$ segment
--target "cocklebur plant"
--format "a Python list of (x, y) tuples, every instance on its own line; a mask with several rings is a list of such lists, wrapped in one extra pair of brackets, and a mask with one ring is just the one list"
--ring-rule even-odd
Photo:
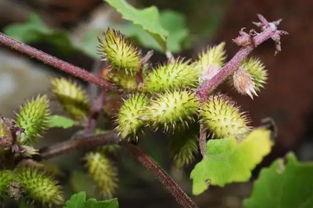
[(10, 198), (17, 200), (24, 200), (30, 203), (45, 205), (57, 205), (63, 203), (63, 194), (59, 185), (52, 177), (33, 167), (24, 167), (14, 166), (14, 161), (19, 161), (19, 158), (30, 158), (39, 153), (33, 146), (42, 138), (44, 133), (48, 128), (48, 122), (50, 114), (50, 110), (48, 97), (46, 95), (42, 95), (28, 101), (20, 107), (15, 119), (5, 118), (6, 117), (1, 118), (0, 129), (1, 139), (5, 138), (10, 139), (10, 145), (7, 145), (3, 150), (3, 156), (1, 164), (8, 168), (0, 170), (0, 196), (1, 202)]
[(196, 87), (198, 79), (198, 73), (190, 63), (181, 59), (176, 59), (178, 60), (171, 61), (165, 64), (152, 69), (151, 73), (147, 74), (144, 79), (142, 90), (148, 93), (153, 93), (170, 91), (178, 89), (191, 89)]
[(20, 108), (19, 112), (17, 115), (16, 122), (18, 127), (22, 128), (24, 130), (23, 132), (18, 139), (18, 142), (22, 144), (30, 144), (36, 141), (47, 128), (47, 120), (49, 116), (50, 112), (49, 107), (49, 101), (47, 97), (45, 96), (38, 96), (38, 97), (28, 102)]
[(246, 115), (242, 112), (240, 112), (239, 107), (236, 106), (235, 102), (230, 99), (230, 98), (226, 96), (221, 94), (211, 95), (201, 108), (200, 112), (202, 119), (202, 121), (211, 133), (213, 138), (220, 138), (235, 137), (246, 134), (250, 129), (248, 123), (248, 119)]
[(52, 90), (52, 91), (59, 102), (62, 106), (66, 113), (68, 113), (72, 119), (80, 121), (86, 117), (86, 116), (89, 112), (89, 108), (88, 99), (86, 94), (82, 88), (76, 83), (72, 81), (68, 80), (64, 78), (55, 78), (51, 80)]
[[(83, 146), (85, 169), (104, 197), (113, 197), (117, 191), (118, 171), (109, 152), (119, 151), (114, 147), (107, 152), (102, 149), (108, 145), (119, 145), (126, 148), (131, 155), (154, 174), (183, 207), (198, 207), (192, 200), (159, 165), (139, 148), (142, 136), (146, 129), (162, 132), (169, 138), (170, 154), (174, 165), (178, 168), (193, 166), (199, 148), (203, 159), (195, 165), (190, 176), (193, 183), (193, 194), (197, 195), (202, 193), (211, 185), (223, 186), (229, 183), (247, 181), (251, 176), (251, 172), (270, 151), (273, 144), (270, 130), (263, 126), (255, 127), (250, 125), (248, 117), (232, 99), (218, 91), (218, 86), (228, 78), (232, 78), (232, 84), (239, 93), (251, 97), (261, 90), (265, 85), (267, 73), (260, 60), (248, 57), (251, 51), (270, 37), (279, 45), (281, 35), (286, 33), (277, 29), (278, 22), (268, 22), (264, 17), (259, 15), (261, 32), (254, 36), (243, 31), (233, 41), (242, 48), (226, 63), (225, 43), (209, 47), (194, 60), (181, 57), (175, 58), (167, 53), (169, 61), (159, 64), (149, 63), (148, 56), (141, 56), (142, 52), (118, 31), (109, 28), (99, 39), (99, 52), (104, 64), (101, 75), (97, 76), (48, 55), (40, 53), (33, 48), (24, 50), (25, 46), (0, 34), (0, 42), (10, 46), (5, 40), (19, 46), (14, 48), (44, 61), (49, 59), (51, 65), (103, 88), (96, 99), (89, 99), (83, 88), (74, 82), (63, 78), (52, 78), (52, 92), (70, 118), (50, 114), (47, 96), (41, 96), (23, 105), (17, 116), (16, 123), (12, 122), (9, 128), (11, 143), (5, 150), (8, 155), (16, 160), (1, 167), (0, 193), (7, 198), (20, 198), (44, 205), (58, 205), (63, 203), (63, 195), (60, 187), (54, 179), (34, 167), (21, 167), (20, 162), (26, 159), (36, 160), (48, 158)], [(47, 128), (57, 127), (68, 128), (74, 125), (81, 128), (72, 139), (51, 147), (40, 149), (38, 155), (26, 154), (24, 145), (34, 146)], [(109, 116), (106, 106), (111, 104), (115, 102), (121, 105), (114, 116)], [(6, 187), (20, 187), (15, 189), (21, 191), (12, 196)], [(113, 125), (101, 125), (100, 120), (102, 115)], [(165, 38), (153, 30), (147, 30), (161, 40)], [(11, 182), (10, 173), (15, 177)], [(58, 120), (52, 124), (52, 118)], [(3, 134), (7, 134), (4, 127)]]
[(112, 29), (108, 29), (103, 35), (103, 37), (99, 37), (99, 51), (103, 60), (110, 62), (112, 69), (116, 70), (116, 73), (122, 73), (133, 76), (137, 73), (140, 68), (141, 62), (141, 53), (130, 41), (125, 39), (124, 35), (123, 35), (118, 31)]
[(0, 180), (1, 178), (0, 183), (0, 203), (4, 201), (7, 197), (8, 199), (8, 193), (7, 191), (11, 182), (13, 181), (13, 173), (12, 175), (11, 171), (7, 170), (0, 170)]
[(26, 201), (29, 200), (30, 202), (39, 203), (43, 205), (59, 205), (63, 204), (64, 200), (63, 195), (61, 188), (55, 180), (50, 176), (32, 167), (17, 167), (14, 172), (15, 179), (17, 183), (19, 183), (24, 196)]
[(233, 85), (237, 91), (241, 94), (245, 95), (249, 95), (253, 100), (253, 96), (257, 96), (257, 93), (263, 88), (265, 83), (266, 83), (267, 77), (267, 71), (266, 71), (264, 66), (261, 61), (255, 58), (250, 58), (248, 59), (243, 61), (239, 68), (233, 75)]
[(126, 99), (121, 107), (117, 116), (116, 122), (118, 125), (117, 124), (117, 129), (121, 137), (122, 138), (126, 138), (131, 139), (136, 137), (140, 128), (144, 127), (145, 123), (145, 122), (142, 118), (145, 114), (145, 110), (148, 106), (149, 104), (149, 100), (147, 96), (143, 94), (134, 94), (130, 96), (130, 97)]
[(223, 42), (216, 46), (210, 47), (209, 47), (198, 55), (198, 59), (194, 62), (193, 66), (198, 72), (200, 76), (199, 77), (199, 82), (201, 83), (210, 79), (217, 74), (217, 73), (221, 68), (224, 64), (225, 58), (226, 60), (225, 43)]
[(99, 152), (89, 152), (85, 157), (86, 165), (89, 175), (90, 175), (100, 191), (102, 195), (103, 195), (110, 198), (115, 194), (118, 186), (117, 183), (118, 179), (117, 178), (117, 170), (113, 164), (112, 165), (110, 160), (109, 160), (107, 155), (103, 153), (98, 151)]

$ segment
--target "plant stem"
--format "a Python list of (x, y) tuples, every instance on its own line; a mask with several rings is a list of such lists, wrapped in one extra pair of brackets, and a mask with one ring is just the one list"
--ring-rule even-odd
[[(134, 158), (139, 162), (159, 180), (172, 195), (181, 206), (185, 208), (196, 208), (198, 207), (193, 201), (181, 188), (174, 180), (171, 176), (167, 174), (165, 170), (160, 167), (154, 160), (145, 153), (138, 147), (134, 145), (127, 145), (126, 147)], [(103, 145), (116, 144), (121, 143), (115, 131), (111, 131), (107, 133), (107, 134), (78, 139), (70, 140), (63, 142), (47, 147), (40, 149), (39, 157), (32, 158), (38, 160), (48, 159), (52, 157), (60, 155), (81, 148), (90, 148), (99, 146)]]
[(89, 133), (93, 133), (96, 127), (97, 122), (102, 111), (106, 97), (106, 92), (104, 91), (102, 91), (97, 98), (96, 97), (92, 106), (92, 111), (87, 123), (87, 125), (84, 130), (84, 132), (88, 134)]
[(51, 146), (40, 149), (40, 154), (39, 159), (46, 159), (72, 151), (81, 148), (90, 148), (99, 146), (103, 145), (114, 144), (118, 144), (120, 141), (115, 131), (109, 131), (108, 133), (101, 135), (92, 136), (85, 138), (68, 140)]
[(36, 59), (41, 61), (44, 63), (77, 77), (90, 82), (99, 86), (106, 89), (106, 90), (117, 91), (117, 89), (110, 83), (102, 79), (101, 78), (90, 73), (86, 70), (59, 59), (44, 52), (23, 43), (13, 39), (7, 36), (0, 32), (0, 44), (1, 44), (19, 52), (25, 54), (30, 57), (36, 58)]
[(200, 120), (200, 124), (199, 139), (199, 144), (200, 152), (203, 158), (206, 156), (206, 148), (207, 134), (207, 130), (203, 124), (202, 124)]
[(196, 208), (198, 207), (195, 203), (169, 175), (150, 157), (135, 145), (128, 145), (128, 149), (130, 153), (134, 156), (137, 161), (141, 163), (144, 167), (155, 175), (155, 176), (164, 186), (172, 195), (181, 206), (185, 208)]
[(211, 92), (224, 81), (227, 77), (235, 72), (239, 67), (241, 63), (253, 50), (255, 48), (262, 43), (267, 40), (271, 38), (274, 39), (278, 36), (282, 34), (286, 34), (286, 32), (282, 31), (278, 31), (276, 27), (270, 26), (268, 26), (260, 33), (255, 36), (256, 37), (251, 37), (251, 41), (253, 44), (244, 45), (244, 46), (239, 49), (239, 50), (232, 58), (212, 79), (208, 80), (201, 85), (197, 91), (198, 96), (201, 101), (205, 101), (207, 98), (210, 92)]

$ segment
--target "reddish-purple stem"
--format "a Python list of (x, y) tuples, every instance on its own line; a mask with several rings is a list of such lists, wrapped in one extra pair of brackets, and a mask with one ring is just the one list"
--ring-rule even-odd
[(116, 91), (116, 88), (106, 81), (97, 76), (90, 73), (84, 69), (81, 68), (59, 59), (44, 52), (23, 43), (13, 39), (7, 36), (2, 33), (0, 33), (0, 44), (2, 44), (12, 49), (36, 59), (41, 61), (44, 63), (77, 77), (106, 89), (107, 90)]
[(237, 70), (240, 65), (241, 62), (253, 51), (253, 49), (265, 41), (271, 38), (277, 32), (276, 28), (269, 27), (265, 29), (265, 30), (258, 34), (254, 37), (252, 37), (252, 41), (255, 45), (251, 45), (243, 46), (232, 58), (213, 78), (203, 83), (198, 90), (197, 93), (198, 96), (201, 101), (205, 101), (207, 98), (210, 92), (211, 92), (225, 80), (228, 76), (232, 74)]
[(187, 208), (196, 208), (198, 207), (194, 202), (181, 188), (155, 161), (145, 153), (138, 147), (134, 145), (129, 145), (128, 148), (129, 151), (136, 159), (139, 162), (147, 169), (153, 173), (170, 193), (173, 195), (176, 200), (182, 207)]
[(48, 159), (55, 156), (70, 152), (71, 151), (76, 150), (80, 148), (91, 148), (104, 145), (115, 144), (119, 144), (120, 140), (115, 131), (110, 131), (105, 134), (101, 135), (91, 136), (84, 138), (75, 139), (69, 140), (46, 147), (40, 149), (40, 152), (39, 159)]
[(106, 96), (106, 92), (104, 91), (102, 91), (99, 95), (94, 102), (92, 107), (92, 111), (87, 123), (87, 125), (85, 129), (85, 133), (93, 133), (94, 129), (95, 131), (96, 124), (100, 115), (102, 110), (103, 110), (103, 106), (105, 101)]

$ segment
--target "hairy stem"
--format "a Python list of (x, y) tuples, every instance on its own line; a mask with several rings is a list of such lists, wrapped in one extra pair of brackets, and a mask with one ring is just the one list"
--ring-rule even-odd
[(275, 27), (268, 27), (254, 37), (251, 37), (251, 42), (254, 44), (250, 44), (242, 47), (239, 50), (225, 66), (211, 79), (205, 82), (201, 85), (197, 91), (198, 96), (201, 101), (205, 101), (207, 98), (210, 92), (211, 92), (225, 80), (228, 76), (232, 74), (239, 68), (240, 64), (253, 50), (256, 47), (265, 41), (269, 39), (274, 37), (274, 35), (277, 35), (277, 28)]
[(187, 208), (196, 208), (198, 207), (194, 202), (170, 176), (150, 157), (146, 154), (138, 147), (134, 145), (128, 145), (128, 149), (130, 153), (134, 156), (137, 161), (141, 163), (144, 167), (155, 175), (155, 176), (174, 197), (176, 200), (182, 207)]
[(19, 52), (25, 54), (30, 57), (36, 58), (36, 59), (41, 61), (44, 63), (63, 71), (70, 74), (75, 77), (77, 77), (106, 89), (107, 90), (116, 91), (117, 89), (108, 82), (104, 80), (99, 77), (92, 74), (87, 71), (86, 70), (59, 59), (44, 52), (23, 43), (9, 37), (0, 32), (0, 44), (1, 44)]
[(46, 159), (59, 155), (75, 150), (82, 148), (90, 148), (99, 146), (103, 145), (114, 144), (118, 144), (120, 141), (115, 131), (110, 131), (107, 133), (102, 135), (98, 135), (85, 138), (68, 140), (51, 146), (40, 149), (40, 155), (39, 159)]

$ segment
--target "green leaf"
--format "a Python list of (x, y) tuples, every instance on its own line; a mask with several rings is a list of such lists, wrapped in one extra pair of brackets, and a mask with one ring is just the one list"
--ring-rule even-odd
[(113, 199), (102, 201), (97, 201), (94, 199), (89, 199), (85, 204), (85, 208), (118, 208), (119, 206), (117, 199)]
[(77, 47), (86, 54), (94, 58), (98, 58), (99, 57), (98, 48), (98, 39), (99, 35), (103, 32), (103, 28), (93, 28), (86, 32), (82, 38), (78, 43), (75, 43), (76, 47)]
[(63, 116), (57, 115), (53, 115), (49, 117), (48, 122), (48, 127), (51, 128), (63, 128), (65, 129), (73, 127), (75, 124), (75, 122), (71, 119)]
[(270, 134), (271, 134), (270, 130), (259, 128), (249, 133), (243, 140), (239, 141), (233, 138), (219, 139), (209, 140), (207, 143), (207, 150), (206, 155), (194, 168), (191, 173), (191, 177), (193, 181), (193, 194), (198, 195), (207, 189), (209, 185), (214, 185), (223, 186), (226, 184), (234, 182), (243, 182), (248, 180), (251, 176), (251, 172), (257, 164), (261, 162), (262, 158), (269, 153), (272, 145)]
[(122, 16), (125, 20), (128, 20), (135, 24), (140, 26), (146, 31), (152, 35), (162, 47), (164, 51), (167, 49), (166, 44), (166, 39), (168, 35), (168, 33), (162, 26), (160, 22), (159, 13), (157, 8), (153, 6), (143, 9), (137, 9), (135, 8), (124, 0), (105, 0), (105, 1), (118, 11)]
[(35, 13), (30, 14), (27, 22), (19, 24), (13, 24), (6, 27), (4, 31), (7, 35), (13, 38), (25, 43), (46, 42), (52, 45), (59, 51), (66, 54), (71, 53), (77, 49), (73, 46), (66, 32), (63, 31), (53, 30), (47, 27), (41, 19)]
[(286, 162), (282, 159), (275, 160), (270, 167), (262, 169), (259, 177), (254, 184), (252, 193), (250, 197), (244, 201), (244, 208), (275, 208), (279, 207), (284, 208), (312, 208), (313, 204), (313, 162), (299, 162), (293, 153), (288, 153)]
[[(163, 27), (168, 31), (167, 46), (169, 51), (176, 53), (180, 51), (185, 48), (186, 44), (186, 40), (189, 34), (189, 30), (187, 28), (184, 15), (175, 11), (168, 10), (160, 12), (160, 22)], [(144, 30), (140, 26), (132, 24), (122, 24), (120, 25), (112, 25), (112, 27), (120, 31), (127, 36), (133, 38), (141, 45), (147, 48), (151, 48), (162, 52), (162, 48), (159, 44), (149, 33)]]
[(86, 197), (86, 193), (84, 192), (80, 192), (78, 193), (71, 196), (71, 197), (66, 203), (64, 208), (85, 208)]
[(118, 201), (117, 199), (113, 199), (101, 201), (97, 201), (96, 199), (88, 199), (86, 202), (86, 194), (85, 192), (81, 192), (76, 194), (75, 194), (67, 201), (65, 207), (63, 208), (118, 208), (119, 206)]
[(184, 43), (189, 34), (185, 20), (185, 16), (180, 13), (173, 11), (167, 10), (169, 11), (165, 11), (161, 12), (160, 16), (160, 20), (161, 24), (169, 33), (167, 40), (167, 45), (168, 49), (172, 52), (177, 52), (181, 51), (184, 47)]

